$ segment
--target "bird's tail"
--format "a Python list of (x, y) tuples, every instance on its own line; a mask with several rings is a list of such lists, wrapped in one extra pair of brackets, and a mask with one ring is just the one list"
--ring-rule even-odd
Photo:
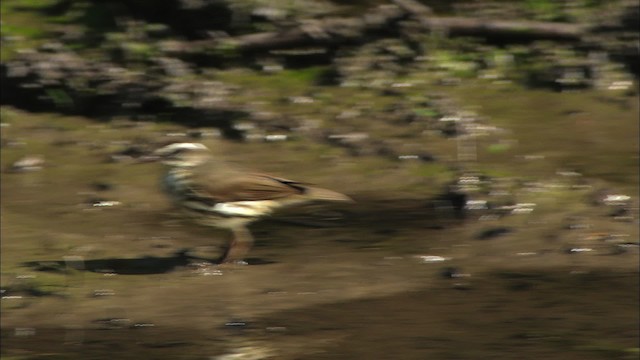
[(354, 202), (354, 200), (347, 196), (341, 193), (326, 189), (314, 187), (306, 188), (305, 195), (309, 198), (316, 200), (327, 201), (339, 201)]

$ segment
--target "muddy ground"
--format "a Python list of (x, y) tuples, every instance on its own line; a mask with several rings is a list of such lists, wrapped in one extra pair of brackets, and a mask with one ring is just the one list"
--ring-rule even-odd
[[(307, 207), (253, 225), (257, 243), (246, 266), (217, 267), (202, 260), (214, 259), (229, 237), (226, 232), (181, 221), (159, 189), (159, 177), (163, 170), (159, 164), (137, 164), (135, 159), (117, 156), (133, 142), (184, 136), (185, 127), (160, 123), (99, 122), (47, 114), (32, 114), (6, 107), (3, 111), (2, 188), (2, 359), (32, 359), (173, 358), (182, 359), (480, 359), (491, 358), (633, 359), (639, 354), (637, 210), (631, 207), (626, 216), (611, 216), (618, 207), (594, 202), (594, 193), (605, 188), (635, 197), (634, 172), (628, 167), (629, 181), (616, 182), (543, 170), (554, 165), (533, 166), (540, 184), (518, 188), (517, 202), (536, 202), (533, 211), (498, 216), (490, 210), (467, 210), (463, 217), (437, 198), (442, 189), (416, 173), (416, 163), (345, 156), (328, 146), (301, 141), (240, 143), (213, 137), (199, 139), (231, 163), (316, 183), (352, 195), (358, 203), (341, 207)], [(40, 155), (46, 160), (41, 170), (11, 172), (11, 164), (27, 155)], [(575, 156), (576, 147), (543, 145), (546, 152)], [(535, 143), (523, 138), (524, 153), (535, 153)]]

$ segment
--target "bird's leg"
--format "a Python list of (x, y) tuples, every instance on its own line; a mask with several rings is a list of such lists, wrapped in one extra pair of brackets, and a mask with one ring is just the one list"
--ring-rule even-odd
[(242, 261), (244, 257), (249, 251), (253, 244), (253, 238), (249, 230), (243, 226), (235, 227), (231, 229), (233, 233), (233, 238), (228, 247), (226, 252), (221, 261), (221, 263), (231, 263), (235, 262)]

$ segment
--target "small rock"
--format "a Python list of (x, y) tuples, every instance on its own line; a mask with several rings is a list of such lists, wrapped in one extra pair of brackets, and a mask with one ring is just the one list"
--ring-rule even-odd
[(155, 325), (154, 323), (146, 322), (144, 323), (135, 323), (130, 326), (130, 328), (135, 329), (140, 329), (144, 328), (155, 327)]
[(603, 200), (606, 205), (613, 206), (625, 205), (631, 198), (630, 196), (621, 194), (609, 194), (605, 196)]
[(131, 323), (131, 320), (127, 318), (106, 318), (104, 319), (98, 319), (93, 321), (93, 323), (99, 324), (104, 326), (105, 328), (110, 329), (118, 329), (126, 327)]
[(487, 210), (488, 208), (488, 202), (485, 200), (467, 200), (465, 205), (465, 209), (470, 210)]
[(588, 252), (592, 252), (594, 250), (590, 248), (570, 248), (566, 250), (567, 255), (568, 254), (572, 254)]
[(292, 96), (294, 97), (290, 97), (289, 100), (291, 103), (298, 104), (308, 104), (313, 103), (315, 102), (313, 98), (308, 97), (304, 96)]
[(513, 207), (511, 211), (511, 214), (527, 214), (533, 212), (533, 211), (537, 204), (535, 203), (518, 203), (513, 206)]
[(120, 205), (120, 202), (111, 200), (104, 199), (102, 198), (92, 197), (86, 200), (86, 204), (87, 204), (93, 207), (110, 207)]
[(532, 256), (538, 255), (538, 253), (536, 252), (517, 252), (516, 255), (519, 256), (527, 257)]
[(470, 277), (471, 275), (467, 273), (461, 273), (458, 268), (454, 267), (445, 267), (440, 273), (440, 275), (444, 278), (450, 279), (457, 278)]
[(105, 201), (101, 201), (95, 202), (91, 205), (94, 207), (110, 207), (117, 206), (121, 204), (121, 202), (117, 201), (103, 200)]
[(232, 320), (230, 321), (225, 323), (224, 326), (228, 328), (244, 328), (247, 326), (247, 322), (240, 320)]
[(96, 289), (95, 291), (94, 289), (92, 296), (95, 297), (113, 296), (115, 295), (115, 291), (111, 289)]
[(16, 337), (20, 337), (33, 336), (36, 334), (36, 330), (35, 328), (25, 327), (18, 327), (14, 329), (14, 334)]
[(42, 169), (45, 163), (45, 161), (43, 157), (39, 155), (29, 155), (19, 159), (13, 163), (9, 169), (10, 172), (26, 172), (37, 171)]
[(455, 283), (452, 285), (453, 289), (458, 290), (465, 290), (463, 291), (471, 290), (473, 289), (470, 283), (464, 282), (462, 283)]
[(283, 20), (287, 17), (288, 14), (285, 10), (274, 7), (268, 7), (264, 6), (262, 7), (258, 7), (254, 9), (251, 13), (251, 21), (258, 21), (275, 22)]
[(284, 134), (269, 134), (271, 135), (267, 135), (264, 137), (265, 141), (270, 142), (275, 142), (286, 141), (288, 138), (288, 136)]
[(187, 76), (192, 74), (192, 71), (187, 63), (175, 58), (164, 57), (160, 57), (155, 60), (158, 70), (164, 75), (172, 77), (182, 77)]
[(450, 258), (442, 257), (443, 256), (427, 255), (416, 255), (418, 256), (414, 256), (421, 261), (423, 263), (430, 263), (441, 262), (445, 261), (450, 260)]
[(599, 189), (590, 195), (590, 199), (593, 205), (600, 206), (598, 205), (613, 206), (624, 206), (629, 204), (631, 197), (624, 194), (619, 194), (614, 192), (610, 189)]

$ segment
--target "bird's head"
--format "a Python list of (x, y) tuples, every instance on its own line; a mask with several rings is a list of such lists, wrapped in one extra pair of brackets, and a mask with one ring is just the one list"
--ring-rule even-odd
[(167, 165), (175, 167), (194, 167), (206, 162), (210, 155), (209, 149), (205, 145), (198, 143), (174, 143), (155, 150), (151, 155), (151, 157)]

